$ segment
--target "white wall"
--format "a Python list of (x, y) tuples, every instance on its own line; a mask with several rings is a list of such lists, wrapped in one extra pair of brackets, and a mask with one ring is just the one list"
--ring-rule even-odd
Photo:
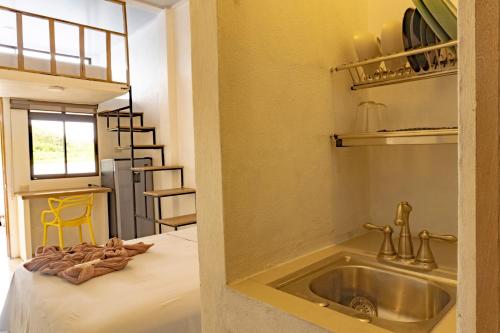
[[(170, 132), (168, 140), (168, 157), (172, 164), (184, 165), (184, 178), (185, 186), (196, 188), (195, 173), (194, 138), (193, 113), (191, 58), (191, 39), (190, 24), (189, 1), (184, 0), (179, 2), (167, 10), (168, 76), (168, 86), (169, 112)], [(173, 198), (171, 206), (167, 206), (167, 212), (171, 212), (170, 216), (188, 214), (195, 212), (195, 200), (193, 195)], [(178, 186), (178, 177), (171, 180), (171, 184)], [(167, 134), (163, 131), (162, 135)]]
[[(170, 8), (163, 10), (130, 1), (127, 6), (129, 22), (129, 35), (131, 82), (133, 91), (134, 111), (144, 112), (144, 126), (156, 126), (157, 134), (157, 144), (165, 144), (165, 163), (171, 165), (181, 165), (185, 167), (184, 174), (185, 186), (195, 187), (194, 166), (194, 137), (193, 128), (190, 47), (189, 4), (186, 0)], [(194, 195), (162, 199), (162, 217), (167, 217), (193, 213), (195, 209)], [(102, 149), (101, 158), (130, 158), (129, 152), (116, 152), (117, 143), (116, 134), (107, 132), (104, 119), (99, 124)], [(180, 187), (180, 172), (174, 172), (158, 172), (154, 174), (156, 189)], [(129, 99), (116, 99), (100, 105), (100, 110), (127, 105)], [(137, 156), (150, 156), (154, 158), (153, 165), (161, 165), (160, 151), (147, 151), (137, 151)], [(151, 133), (134, 135), (135, 144), (152, 144)], [(125, 132), (122, 136), (122, 145), (129, 144), (129, 134)], [(117, 124), (113, 118), (110, 123)], [(123, 124), (129, 121), (124, 119)]]
[[(458, 166), (457, 145), (439, 145), (437, 146), (401, 146), (368, 148), (370, 156), (368, 167), (370, 172), (370, 215), (373, 223), (382, 224), (393, 224), (397, 203), (401, 201), (409, 201), (413, 208), (410, 220), (412, 230), (415, 235), (424, 228), (436, 233), (457, 235), (458, 221)], [(458, 125), (457, 76), (441, 78), (378, 88), (369, 90), (369, 99), (388, 105), (385, 118), (386, 128), (393, 129), (424, 127), (449, 127)], [(369, 30), (379, 37), (384, 21), (401, 19), (406, 9), (414, 6), (411, 0), (385, 0), (369, 3)]]
[[(15, 192), (84, 187), (90, 184), (100, 185), (100, 177), (88, 177), (40, 180), (31, 180), (30, 171), (28, 122), (27, 111), (21, 110), (11, 110), (9, 100), (5, 98), (3, 99), (4, 113), (6, 156), (6, 163), (8, 182), (8, 191), (12, 248), (12, 257), (19, 256), (18, 224), (21, 220), (18, 215), (23, 213), (17, 210)], [(108, 238), (107, 200), (105, 195), (97, 194), (93, 214), (93, 225), (97, 243), (104, 243)], [(41, 211), (48, 208), (47, 199), (35, 199), (30, 201), (31, 229), (32, 246), (33, 250), (42, 243), (42, 226), (40, 220)], [(79, 243), (77, 228), (68, 228), (64, 231), (65, 241), (67, 245)], [(50, 230), (48, 236), (48, 244), (57, 244), (58, 237), (55, 230)], [(85, 240), (90, 240), (84, 227)]]
[[(136, 6), (132, 3), (127, 5), (127, 11), (129, 22), (129, 40), (130, 78), (133, 91), (134, 112), (144, 112), (144, 126), (157, 126), (157, 138), (159, 144), (166, 144), (159, 132), (167, 132), (168, 123), (160, 122), (160, 115), (168, 112), (167, 85), (166, 28), (166, 21), (163, 11), (145, 6)], [(105, 118), (101, 118), (99, 125), (100, 132), (101, 158), (129, 158), (131, 154), (127, 151), (119, 151), (115, 149), (118, 145), (117, 134), (107, 131)], [(100, 111), (128, 105), (128, 93), (119, 98), (99, 104)], [(136, 144), (152, 143), (152, 133), (137, 133), (134, 138)], [(160, 153), (153, 151), (136, 151), (137, 156), (144, 156), (153, 157), (156, 163), (160, 164)], [(129, 145), (129, 133), (122, 133), (122, 146)], [(125, 118), (121, 120), (122, 126), (129, 126), (129, 119)], [(110, 119), (111, 127), (117, 126), (117, 119)], [(135, 118), (135, 125), (139, 126), (139, 118)]]

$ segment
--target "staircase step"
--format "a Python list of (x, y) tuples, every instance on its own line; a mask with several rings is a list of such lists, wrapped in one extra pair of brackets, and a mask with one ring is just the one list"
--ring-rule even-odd
[(143, 172), (154, 171), (173, 170), (180, 170), (184, 168), (183, 166), (170, 166), (165, 165), (161, 166), (154, 166), (134, 167), (130, 169), (133, 171), (140, 172), (145, 171)]
[[(99, 112), (98, 115), (100, 117), (130, 117), (130, 112), (120, 112), (118, 113), (114, 111), (101, 111), (103, 112)], [(133, 112), (133, 116), (136, 117), (144, 116), (143, 115), (144, 113), (142, 112)]]
[[(134, 149), (163, 149), (164, 147), (164, 145), (158, 145), (152, 144), (150, 145), (133, 145)], [(118, 150), (129, 150), (132, 148), (129, 146), (120, 146), (122, 147), (117, 147)]]
[(196, 190), (191, 188), (174, 188), (172, 189), (156, 190), (152, 191), (148, 191), (144, 192), (144, 195), (147, 196), (159, 198), (166, 197), (190, 194), (196, 193)]
[(191, 214), (187, 215), (179, 216), (174, 217), (157, 220), (156, 222), (160, 224), (175, 228), (188, 225), (194, 224), (197, 222), (197, 218), (196, 214)]
[[(134, 125), (133, 130), (135, 132), (150, 132), (155, 130), (155, 127), (151, 127), (139, 126), (135, 127)], [(120, 131), (121, 132), (130, 132), (130, 126), (120, 126), (118, 127), (113, 127), (108, 129), (108, 131), (113, 132), (118, 132), (118, 128)]]

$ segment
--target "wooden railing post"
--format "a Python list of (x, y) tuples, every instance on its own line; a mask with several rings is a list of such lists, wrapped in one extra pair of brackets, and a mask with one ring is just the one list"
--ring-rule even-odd
[(112, 77), (111, 58), (111, 34), (108, 30), (106, 33), (106, 68), (107, 76), (106, 78), (108, 82), (111, 82), (112, 81)]
[(51, 74), (57, 74), (56, 65), (56, 55), (55, 34), (55, 28), (54, 19), (50, 19), (49, 22), (49, 28), (50, 48), (50, 62)]
[(18, 61), (18, 67), (16, 67), (20, 70), (24, 70), (24, 64), (23, 43), (23, 31), (22, 14), (20, 13), (16, 13), (17, 34), (17, 41)]
[(128, 25), (127, 14), (126, 3), (124, 2), (121, 4), (122, 6), (123, 26), (124, 30), (125, 43), (126, 63), (126, 76), (127, 84), (130, 85), (130, 61), (129, 54), (128, 33)]
[(81, 79), (86, 77), (85, 68), (85, 31), (83, 26), (79, 26), (79, 41), (80, 61), (80, 75)]

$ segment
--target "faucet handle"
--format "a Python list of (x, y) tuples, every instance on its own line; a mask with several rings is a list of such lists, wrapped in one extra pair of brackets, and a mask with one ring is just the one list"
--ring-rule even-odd
[(430, 240), (435, 239), (445, 241), (452, 243), (457, 242), (457, 237), (450, 235), (439, 235), (431, 234), (428, 230), (424, 230), (419, 233), (420, 243), (420, 247), (419, 247), (415, 261), (420, 264), (424, 265), (431, 269), (438, 268), (434, 258), (430, 245)]
[(388, 225), (380, 226), (369, 223), (367, 223), (362, 226), (366, 229), (380, 231), (384, 233), (384, 239), (378, 254), (378, 258), (379, 257), (386, 259), (393, 259), (396, 257), (396, 253), (393, 242), (392, 237), (393, 231), (392, 227)]
[(384, 232), (385, 228), (389, 227), (392, 231), (392, 229), (391, 227), (387, 225), (383, 226), (379, 226), (371, 223), (367, 223), (363, 225), (364, 228), (370, 230), (375, 230)]
[[(429, 232), (429, 237), (432, 239), (436, 239), (453, 243), (457, 242), (458, 238), (452, 235), (440, 235), (430, 234)], [(425, 229), (424, 232), (426, 231)]]

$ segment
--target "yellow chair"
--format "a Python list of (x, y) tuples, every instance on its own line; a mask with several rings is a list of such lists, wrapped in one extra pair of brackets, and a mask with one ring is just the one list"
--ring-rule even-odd
[[(82, 224), (88, 224), (89, 231), (92, 243), (95, 245), (95, 241), (91, 219), (91, 216), (93, 204), (93, 194), (89, 195), (80, 195), (67, 197), (63, 199), (49, 198), (48, 202), (50, 209), (42, 211), (41, 216), (41, 220), (44, 229), (43, 236), (43, 244), (45, 247), (47, 240), (47, 229), (49, 226), (58, 228), (59, 242), (60, 249), (64, 248), (63, 231), (64, 227), (79, 227), (79, 234), (80, 242), (83, 242), (82, 237)], [(77, 207), (85, 208), (82, 216), (76, 218), (66, 219), (62, 217), (62, 212), (65, 210)], [(51, 220), (47, 218), (49, 215), (53, 216)]]

